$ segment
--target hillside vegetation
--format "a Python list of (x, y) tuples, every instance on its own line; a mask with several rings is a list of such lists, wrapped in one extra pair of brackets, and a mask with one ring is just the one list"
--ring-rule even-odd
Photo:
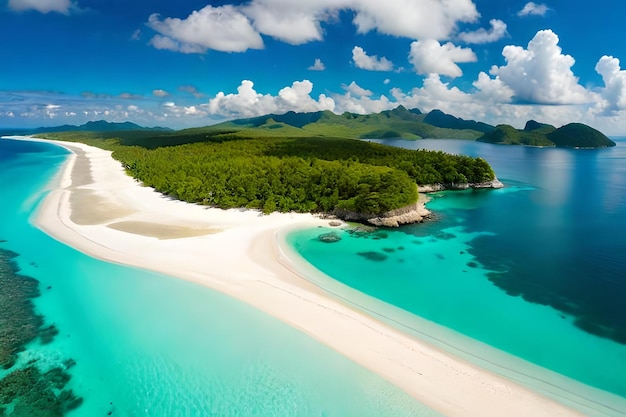
[(417, 199), (417, 184), (481, 183), (494, 179), (494, 172), (484, 159), (449, 155), (441, 152), (408, 150), (355, 140), (336, 138), (302, 137), (291, 138), (259, 137), (246, 138), (239, 132), (197, 129), (169, 133), (123, 132), (110, 133), (84, 132), (52, 133), (44, 136), (51, 139), (78, 141), (114, 151), (112, 156), (121, 161), (130, 175), (163, 193), (185, 201), (224, 208), (244, 207), (260, 209), (267, 213), (274, 211), (321, 212), (347, 211), (370, 214), (380, 214), (415, 203)]
[(308, 113), (299, 113), (291, 112), (281, 115), (269, 115), (221, 123), (210, 128), (229, 132), (246, 137), (256, 136), (305, 137), (316, 136), (349, 138), (356, 139), (379, 138), (401, 138), (406, 139), (439, 138), (475, 140), (484, 133), (493, 130), (493, 126), (478, 122), (460, 119), (437, 110), (424, 114), (418, 109), (408, 109), (401, 106), (394, 109), (374, 114), (363, 115), (352, 113), (345, 113), (338, 115), (328, 111), (323, 111)]
[(509, 125), (499, 125), (491, 132), (486, 133), (478, 140), (484, 142), (499, 144), (523, 145), (557, 147), (586, 148), (597, 148), (615, 146), (616, 144), (602, 133), (586, 125), (578, 123), (570, 123), (558, 129), (551, 125), (540, 123), (532, 120), (528, 122), (523, 130), (516, 129)]

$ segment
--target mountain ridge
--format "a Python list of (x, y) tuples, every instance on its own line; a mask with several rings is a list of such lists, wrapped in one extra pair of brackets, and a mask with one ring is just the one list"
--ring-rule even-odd
[(155, 141), (168, 141), (168, 135), (178, 132), (189, 137), (189, 141), (197, 142), (206, 140), (221, 141), (247, 137), (323, 137), (361, 139), (397, 139), (414, 140), (427, 138), (432, 139), (452, 139), (475, 140), (496, 144), (526, 145), (533, 146), (583, 148), (597, 148), (615, 146), (614, 142), (597, 130), (581, 123), (570, 123), (559, 128), (530, 119), (523, 129), (517, 129), (512, 126), (504, 124), (494, 126), (479, 121), (462, 119), (437, 109), (424, 113), (417, 108), (409, 109), (399, 106), (393, 109), (369, 114), (360, 114), (348, 112), (337, 114), (327, 110), (311, 112), (297, 112), (291, 111), (281, 114), (271, 114), (228, 121), (213, 125), (176, 131), (165, 128), (145, 128), (131, 122), (113, 123), (101, 120), (78, 126), (68, 125), (36, 129), (7, 134), (30, 134), (64, 132), (106, 132), (110, 135), (120, 132), (143, 132), (144, 136), (155, 132)]
[(130, 131), (172, 131), (172, 129), (161, 127), (145, 127), (129, 121), (121, 122), (110, 122), (103, 120), (89, 121), (81, 125), (72, 125), (68, 124), (48, 127), (40, 127), (29, 129), (0, 129), (0, 135), (29, 135), (41, 133), (74, 132), (107, 132)]

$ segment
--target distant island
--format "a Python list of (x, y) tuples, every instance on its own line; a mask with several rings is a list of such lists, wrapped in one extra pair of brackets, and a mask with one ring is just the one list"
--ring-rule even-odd
[(611, 147), (616, 145), (616, 143), (597, 130), (580, 123), (571, 123), (558, 128), (548, 124), (544, 124), (530, 119), (523, 130), (516, 129), (509, 125), (498, 125), (493, 131), (485, 133), (478, 141), (490, 143), (503, 144), (557, 147), (580, 148), (598, 148)]
[(103, 120), (91, 121), (81, 125), (64, 125), (48, 127), (40, 127), (29, 129), (4, 129), (0, 128), (0, 136), (23, 135), (34, 135), (42, 133), (61, 132), (108, 132), (131, 131), (172, 131), (172, 129), (161, 127), (154, 127), (150, 128), (141, 126), (131, 122), (110, 122)]

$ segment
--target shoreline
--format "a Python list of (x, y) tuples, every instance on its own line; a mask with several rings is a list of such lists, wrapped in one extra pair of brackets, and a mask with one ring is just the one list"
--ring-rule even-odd
[[(322, 274), (292, 254), (280, 239), (286, 229), (328, 226), (328, 221), (304, 214), (275, 214), (263, 216), (251, 211), (211, 209), (168, 199), (126, 175), (121, 165), (110, 157), (110, 152), (76, 143), (46, 141), (69, 149), (72, 153), (50, 186), (50, 191), (36, 213), (35, 224), (54, 238), (94, 257), (113, 262), (152, 270), (207, 286), (243, 301), (302, 331), (386, 379), (425, 405), (447, 416), (481, 415), (486, 416), (557, 416), (582, 415), (537, 393), (449, 354), (360, 311), (306, 279), (309, 274)], [(107, 210), (84, 210), (87, 202), (104, 205)]]

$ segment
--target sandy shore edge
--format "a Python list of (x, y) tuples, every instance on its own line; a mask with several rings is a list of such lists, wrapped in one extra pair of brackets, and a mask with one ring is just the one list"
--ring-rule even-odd
[[(327, 226), (328, 222), (306, 214), (274, 214), (267, 216), (251, 211), (209, 209), (169, 199), (127, 176), (120, 163), (111, 158), (110, 152), (77, 143), (53, 142), (72, 152), (38, 211), (35, 221), (36, 225), (55, 238), (92, 256), (109, 261), (153, 270), (208, 286), (248, 303), (304, 332), (385, 378), (427, 406), (447, 416), (568, 416), (583, 415), (530, 390), (433, 347), (353, 308), (302, 277), (302, 273), (315, 274), (314, 270), (276, 244), (286, 229)], [(159, 237), (158, 228), (164, 226), (167, 231), (176, 230), (176, 237)], [(132, 224), (135, 228), (126, 231), (111, 227), (112, 224)], [(137, 233), (151, 225), (158, 230), (148, 236)], [(99, 211), (87, 202), (105, 205), (107, 209)]]

